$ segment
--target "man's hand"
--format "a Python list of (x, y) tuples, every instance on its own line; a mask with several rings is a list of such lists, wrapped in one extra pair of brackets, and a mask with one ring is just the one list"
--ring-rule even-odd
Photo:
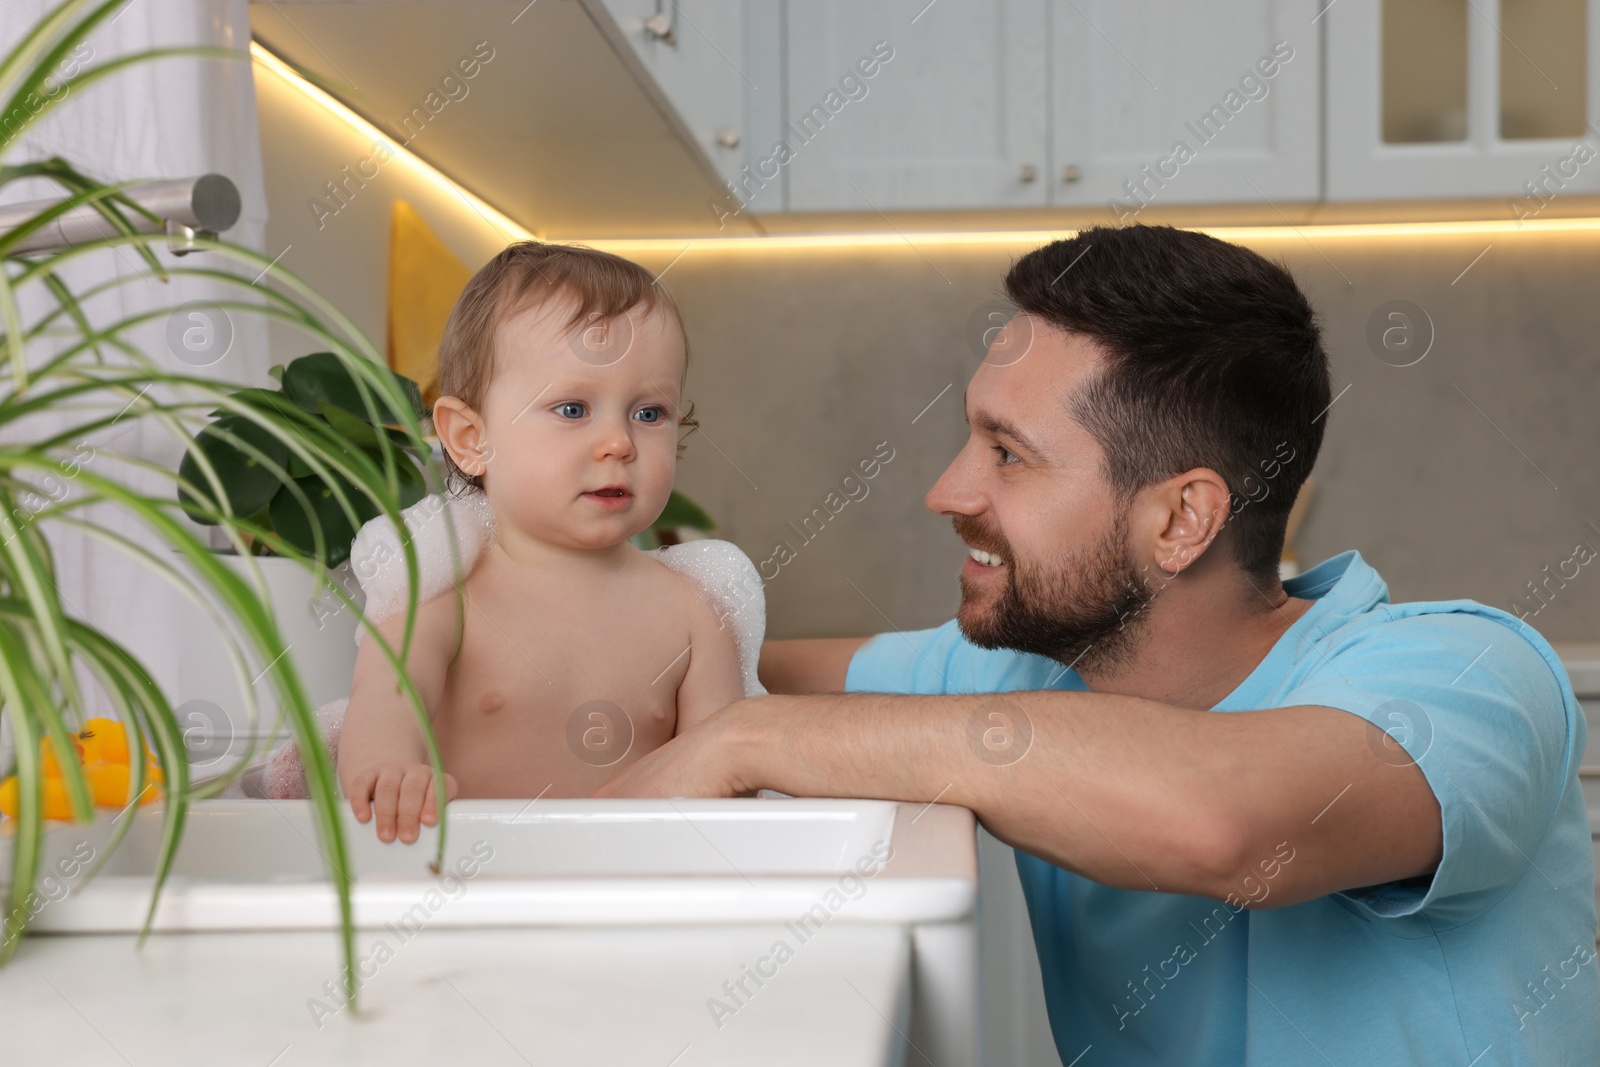
[[(433, 827), (438, 819), (432, 766), (425, 763), (398, 764), (392, 763), (362, 770), (354, 776), (347, 794), (355, 817), (362, 823), (369, 822), (375, 810), (377, 817), (377, 836), (386, 843), (398, 836), (403, 843), (414, 843), (420, 834), (419, 822)], [(444, 779), (448, 799), (455, 799), (458, 790), (454, 777), (446, 772)]]
[(740, 716), (760, 713), (752, 707), (771, 698), (758, 697), (740, 700), (711, 715), (693, 729), (674, 738), (617, 773), (592, 794), (596, 798), (619, 797), (659, 798), (664, 797), (728, 797), (753, 795), (757, 787), (742, 780), (734, 742)]

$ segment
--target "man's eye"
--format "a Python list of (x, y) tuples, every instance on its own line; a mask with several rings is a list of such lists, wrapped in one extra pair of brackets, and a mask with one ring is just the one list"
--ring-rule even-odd
[(581, 418), (585, 411), (585, 407), (582, 403), (576, 402), (567, 402), (558, 406), (555, 410), (564, 417), (573, 419)]
[(650, 406), (642, 409), (636, 413), (636, 417), (642, 417), (641, 421), (652, 423), (660, 422), (665, 417), (665, 413), (664, 409), (658, 406)]
[(991, 448), (1000, 455), (1000, 466), (1008, 465), (1006, 462), (1006, 457), (1018, 458), (1003, 446), (996, 445)]

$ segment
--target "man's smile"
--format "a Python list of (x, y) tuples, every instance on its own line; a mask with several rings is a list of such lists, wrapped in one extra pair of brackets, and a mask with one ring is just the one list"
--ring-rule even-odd
[(1004, 569), (1005, 564), (1000, 556), (975, 547), (969, 547), (969, 554), (963, 565), (962, 574), (966, 577), (976, 577), (1000, 572)]

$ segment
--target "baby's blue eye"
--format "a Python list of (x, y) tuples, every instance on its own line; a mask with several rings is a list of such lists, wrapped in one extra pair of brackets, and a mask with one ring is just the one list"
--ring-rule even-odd
[(641, 419), (642, 422), (653, 423), (658, 422), (665, 417), (665, 413), (663, 409), (657, 406), (642, 408), (635, 416), (643, 416), (648, 415), (651, 417)]
[[(577, 402), (566, 402), (556, 408), (557, 412), (568, 418), (581, 418), (585, 410), (584, 404)], [(568, 414), (568, 409), (577, 409), (575, 413)]]

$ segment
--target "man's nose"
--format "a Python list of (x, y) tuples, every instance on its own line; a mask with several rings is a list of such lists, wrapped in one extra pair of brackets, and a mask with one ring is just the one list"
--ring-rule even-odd
[(974, 515), (979, 513), (985, 508), (985, 499), (973, 487), (964, 466), (965, 448), (952, 461), (925, 496), (925, 505), (936, 514), (955, 514)]

